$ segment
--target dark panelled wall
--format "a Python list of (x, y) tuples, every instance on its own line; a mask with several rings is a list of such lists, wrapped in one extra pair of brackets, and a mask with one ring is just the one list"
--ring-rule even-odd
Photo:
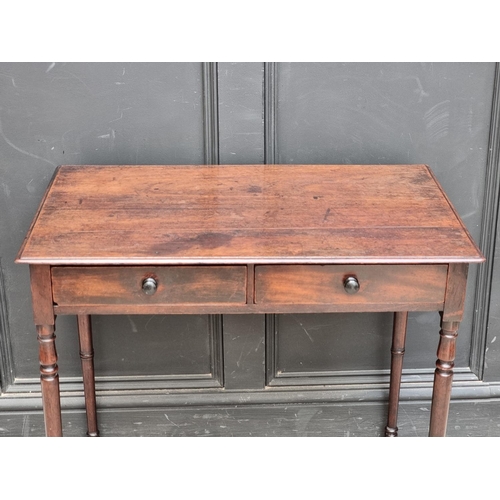
[[(386, 164), (429, 163), (489, 262), (482, 266), (471, 266), (465, 317), (460, 331), (453, 398), (487, 398), (500, 396), (500, 242), (496, 233), (499, 192), (499, 77), (495, 63), (25, 63), (0, 63), (0, 368), (1, 386), (0, 409), (40, 409), (37, 343), (32, 321), (27, 266), (14, 266), (14, 259), (55, 167), (60, 164), (226, 164), (297, 163)], [(163, 405), (328, 401), (375, 402), (387, 398), (392, 315), (388, 314), (296, 315), (271, 316), (152, 316), (94, 317), (93, 322), (99, 407), (131, 407)], [(440, 317), (433, 313), (411, 313), (402, 394), (402, 398), (429, 400)], [(75, 318), (59, 317), (57, 328), (63, 407), (83, 408)]]

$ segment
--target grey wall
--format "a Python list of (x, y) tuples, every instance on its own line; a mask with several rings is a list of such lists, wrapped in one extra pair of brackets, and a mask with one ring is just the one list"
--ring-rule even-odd
[[(1, 391), (0, 408), (40, 408), (36, 338), (32, 324), (28, 269), (13, 262), (56, 164), (343, 163), (429, 163), (470, 231), (489, 258), (487, 267), (471, 266), (465, 316), (460, 332), (453, 398), (487, 398), (500, 392), (500, 297), (499, 244), (495, 246), (498, 199), (498, 77), (494, 63), (89, 63), (0, 63), (0, 361)], [(376, 401), (387, 397), (391, 314), (339, 315), (136, 317), (94, 317), (96, 367), (101, 406), (320, 400)], [(434, 313), (410, 314), (403, 398), (429, 398), (440, 318)], [(67, 407), (82, 407), (79, 360), (74, 317), (59, 317), (57, 331), (63, 404)], [(149, 388), (172, 389), (152, 396)]]

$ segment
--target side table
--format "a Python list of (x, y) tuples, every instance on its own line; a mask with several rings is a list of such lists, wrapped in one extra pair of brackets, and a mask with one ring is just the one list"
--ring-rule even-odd
[(435, 373), (429, 435), (445, 436), (451, 390), (457, 333), (463, 313), (468, 265), (485, 260), (429, 168), (424, 165), (341, 165), (109, 166), (58, 166), (15, 262), (29, 264), (34, 315), (39, 345), (41, 382), (47, 436), (62, 436), (61, 412), (55, 334), (56, 315), (77, 315), (89, 436), (98, 436), (92, 338), (90, 316), (97, 314), (212, 314), (314, 312), (394, 312), (394, 320), (388, 418), (385, 435), (397, 436), (397, 416), (408, 311), (440, 311), (442, 318)]

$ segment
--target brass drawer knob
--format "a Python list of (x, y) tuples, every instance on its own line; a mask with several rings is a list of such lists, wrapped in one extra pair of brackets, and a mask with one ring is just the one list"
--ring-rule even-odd
[(147, 295), (152, 295), (156, 292), (157, 288), (157, 282), (154, 278), (150, 277), (145, 279), (144, 279), (142, 283), (142, 288), (143, 292)]
[(358, 292), (360, 287), (359, 283), (356, 277), (352, 276), (348, 276), (344, 281), (344, 290), (349, 294), (354, 294)]

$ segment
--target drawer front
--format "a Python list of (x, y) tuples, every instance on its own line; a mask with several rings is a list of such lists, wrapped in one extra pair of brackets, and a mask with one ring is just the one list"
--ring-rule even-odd
[(447, 275), (447, 265), (263, 265), (255, 267), (255, 303), (263, 305), (268, 304), (296, 304), (325, 305), (329, 304), (350, 306), (355, 305), (367, 306), (374, 305), (385, 305), (389, 311), (392, 304), (400, 306), (406, 304), (425, 304), (435, 307), (443, 306)]
[(117, 267), (110, 266), (82, 267), (52, 267), (53, 301), (60, 306), (81, 304), (86, 305), (129, 304), (143, 305), (164, 304), (246, 304), (246, 266), (145, 266)]

